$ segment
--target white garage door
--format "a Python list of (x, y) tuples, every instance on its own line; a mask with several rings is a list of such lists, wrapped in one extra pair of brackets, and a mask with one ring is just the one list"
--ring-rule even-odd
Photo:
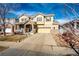
[(50, 33), (51, 28), (49, 27), (50, 28), (47, 27), (45, 28), (38, 28), (38, 33)]

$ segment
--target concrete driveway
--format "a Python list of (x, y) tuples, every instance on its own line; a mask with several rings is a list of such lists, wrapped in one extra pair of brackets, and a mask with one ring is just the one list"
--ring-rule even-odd
[[(63, 55), (76, 55), (76, 54), (72, 49), (64, 47), (58, 47), (54, 39), (50, 33), (38, 33), (30, 37), (25, 39), (25, 40), (21, 42), (16, 45), (13, 46), (6, 50), (1, 52), (0, 55), (5, 56), (53, 56), (60, 55), (58, 56)], [(64, 43), (63, 42), (63, 44), (64, 44)]]

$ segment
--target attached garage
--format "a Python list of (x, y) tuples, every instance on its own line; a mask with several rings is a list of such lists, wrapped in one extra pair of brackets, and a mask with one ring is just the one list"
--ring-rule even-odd
[(50, 33), (51, 28), (49, 27), (40, 27), (42, 28), (38, 28), (38, 33)]

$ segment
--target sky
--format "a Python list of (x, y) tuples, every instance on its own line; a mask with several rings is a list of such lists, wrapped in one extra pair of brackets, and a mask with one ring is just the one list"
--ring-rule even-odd
[(61, 22), (61, 23), (69, 21), (74, 19), (75, 18), (79, 17), (78, 14), (79, 14), (78, 10), (79, 12), (79, 4), (75, 3), (77, 4), (73, 3), (75, 4), (71, 4), (57, 3), (19, 3), (19, 5), (17, 3), (16, 6), (19, 6), (16, 10), (10, 10), (8, 14), (7, 15), (8, 18), (16, 18), (20, 15), (24, 13), (28, 15), (35, 15), (35, 14), (40, 12), (46, 14), (54, 14), (55, 15), (54, 18), (55, 20)]

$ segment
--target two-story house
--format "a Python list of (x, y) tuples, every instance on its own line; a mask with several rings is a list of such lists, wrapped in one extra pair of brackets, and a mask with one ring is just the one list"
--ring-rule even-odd
[[(73, 20), (64, 24), (60, 25), (60, 33), (69, 32), (66, 30), (70, 29), (71, 31), (72, 32), (76, 34), (77, 35), (79, 35), (79, 18), (74, 20)], [(65, 26), (66, 29), (64, 29)], [(62, 30), (62, 31), (61, 32), (61, 30)]]
[(52, 14), (47, 14), (47, 15), (40, 13), (38, 13), (38, 14), (30, 16), (25, 14), (21, 14), (23, 15), (19, 16), (19, 20), (18, 21), (15, 25), (14, 31), (17, 32), (15, 31), (20, 31), (24, 33), (30, 32), (33, 33), (37, 33), (35, 32), (40, 33), (50, 33), (50, 32), (53, 28), (55, 30), (56, 28), (57, 30), (59, 25), (56, 23), (55, 24), (53, 17), (55, 16)]

